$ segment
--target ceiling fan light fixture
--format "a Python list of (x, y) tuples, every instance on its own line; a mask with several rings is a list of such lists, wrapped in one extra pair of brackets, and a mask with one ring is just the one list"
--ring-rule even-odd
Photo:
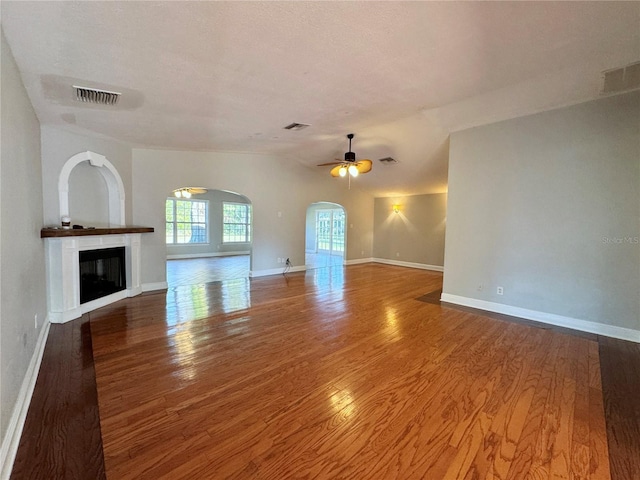
[(181, 198), (182, 196), (182, 191), (180, 190), (175, 190), (174, 192), (174, 196), (177, 198)]
[(344, 154), (344, 160), (335, 159), (337, 161), (320, 164), (317, 166), (332, 166), (329, 174), (333, 177), (343, 177), (348, 176), (349, 181), (351, 177), (356, 177), (361, 174), (365, 174), (371, 171), (372, 167), (372, 161), (368, 159), (364, 159), (356, 160), (356, 154), (351, 149), (351, 142), (354, 137), (354, 134), (348, 134), (347, 137), (349, 140), (349, 151)]

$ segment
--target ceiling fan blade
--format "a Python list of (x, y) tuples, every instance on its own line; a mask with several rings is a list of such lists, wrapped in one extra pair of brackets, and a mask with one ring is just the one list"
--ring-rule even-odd
[(320, 164), (316, 165), (318, 166), (323, 166), (336, 165), (344, 163), (343, 161), (333, 161), (335, 162), (331, 162)]
[(206, 188), (198, 187), (190, 187), (187, 189), (190, 193), (195, 194), (203, 194), (207, 192), (208, 191)]
[(343, 166), (342, 163), (341, 163), (332, 168), (330, 172), (330, 173), (332, 177), (338, 177), (340, 176), (339, 171), (342, 167)]
[(356, 163), (356, 167), (359, 173), (362, 174), (370, 172), (372, 169), (372, 161), (368, 159), (362, 159), (364, 160), (360, 160)]

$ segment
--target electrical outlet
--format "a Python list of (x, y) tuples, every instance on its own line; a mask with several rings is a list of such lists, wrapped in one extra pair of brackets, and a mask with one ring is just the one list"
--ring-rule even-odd
[(396, 254), (396, 257), (399, 257), (400, 255), (400, 254), (398, 251)]
[(482, 292), (483, 290), (483, 286), (482, 284), (478, 285), (477, 290), (477, 291)]
[(286, 265), (289, 266), (291, 265), (290, 259), (288, 257), (286, 260)]
[(277, 263), (279, 264), (282, 263), (282, 260), (279, 256), (277, 259)]
[(497, 295), (503, 295), (504, 291), (503, 287), (502, 286), (498, 286), (497, 289)]

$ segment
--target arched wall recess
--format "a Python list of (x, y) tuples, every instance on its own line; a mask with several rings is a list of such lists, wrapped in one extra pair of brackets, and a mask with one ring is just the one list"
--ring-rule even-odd
[(58, 185), (59, 195), (60, 217), (69, 215), (69, 180), (71, 172), (75, 166), (84, 161), (89, 161), (90, 165), (95, 167), (99, 167), (99, 171), (103, 177), (107, 185), (109, 201), (109, 222), (112, 227), (125, 226), (125, 195), (124, 186), (121, 178), (115, 167), (107, 160), (105, 156), (89, 151), (85, 151), (77, 154), (68, 159), (64, 165), (60, 173)]

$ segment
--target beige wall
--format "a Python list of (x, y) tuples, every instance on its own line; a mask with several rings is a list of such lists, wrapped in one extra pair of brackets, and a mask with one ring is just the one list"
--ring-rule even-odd
[[(9, 420), (16, 406), (16, 402), (46, 316), (46, 298), (44, 244), (40, 237), (40, 230), (43, 225), (43, 207), (40, 153), (40, 127), (25, 90), (9, 47), (2, 33), (1, 44), (1, 129), (0, 174), (1, 178), (0, 255), (1, 260), (0, 279), (0, 406), (0, 436), (5, 444)], [(39, 319), (37, 329), (34, 320), (36, 313)]]
[(373, 197), (357, 189), (357, 185), (348, 190), (345, 183), (326, 175), (321, 175), (308, 168), (270, 156), (253, 154), (189, 152), (141, 149), (133, 149), (134, 224), (154, 226), (156, 233), (143, 235), (142, 264), (144, 285), (165, 282), (164, 199), (175, 188), (187, 185), (201, 185), (211, 188), (236, 192), (251, 199), (253, 211), (253, 236), (252, 271), (257, 272), (281, 268), (277, 261), (278, 257), (290, 258), (294, 266), (305, 265), (305, 224), (307, 208), (311, 203), (325, 201), (342, 204), (347, 212), (348, 234), (347, 259), (369, 258), (372, 254), (373, 232)]
[[(451, 137), (449, 175), (449, 196), (445, 259), (444, 293), (618, 327), (640, 330), (640, 134), (640, 91), (454, 133)], [(504, 296), (496, 295), (497, 286), (504, 287)]]
[[(444, 262), (445, 227), (447, 212), (447, 194), (427, 194), (410, 196), (381, 198), (375, 198), (374, 219), (374, 257), (387, 260), (416, 263), (423, 265), (442, 267)], [(398, 213), (393, 212), (392, 207), (395, 203), (401, 206)]]

